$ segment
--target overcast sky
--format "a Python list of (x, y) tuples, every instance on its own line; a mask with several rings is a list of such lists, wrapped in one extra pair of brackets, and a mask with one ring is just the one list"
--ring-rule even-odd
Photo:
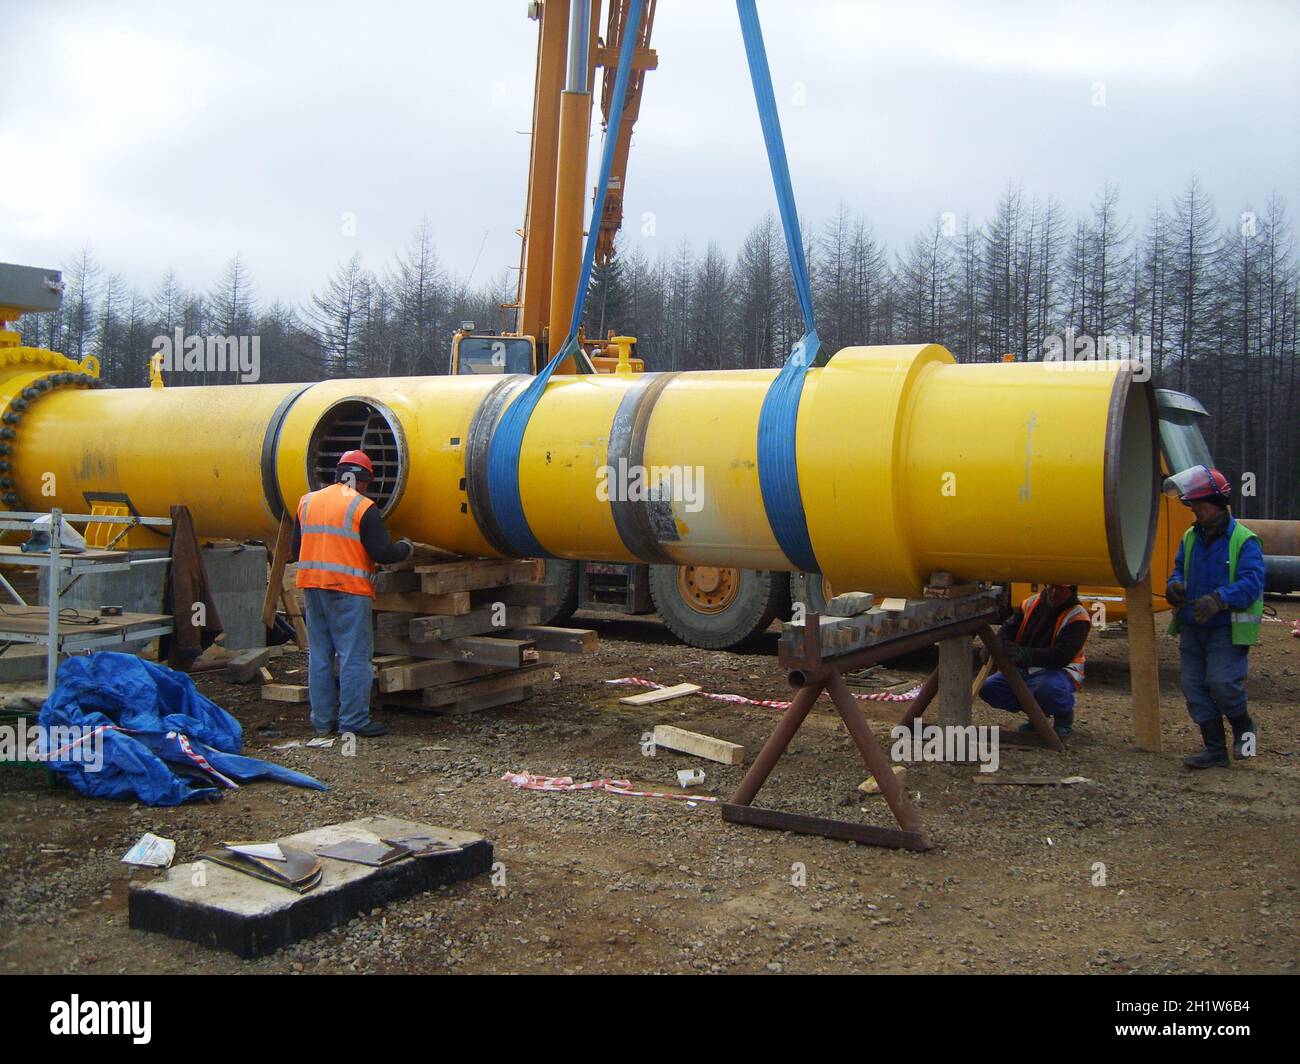
[[(101, 262), (147, 293), (170, 265), (186, 285), (207, 289), (236, 250), (243, 253), (261, 298), (300, 302), (356, 249), (370, 268), (386, 267), (424, 215), (430, 217), (443, 263), (480, 283), (516, 265), (526, 179), (536, 37), (524, 0), (161, 3), (0, 0), (5, 53), (0, 69), (0, 261), (58, 267), (87, 242)], [(867, 215), (895, 250), (944, 210), (983, 219), (1011, 178), (1031, 196), (1056, 195), (1069, 210), (1085, 210), (1107, 178), (1119, 184), (1124, 212), (1137, 222), (1199, 173), (1225, 222), (1277, 190), (1300, 213), (1300, 5), (1293, 2), (952, 3), (759, 0), (800, 213), (818, 226), (843, 202)], [(774, 201), (733, 4), (724, 0), (660, 0), (654, 33), (660, 68), (649, 75), (629, 171), (625, 233), (653, 254), (688, 237), (699, 251), (711, 240), (732, 251)], [(655, 236), (640, 236), (644, 212), (654, 214)], [(344, 212), (355, 214), (356, 236), (343, 235)]]

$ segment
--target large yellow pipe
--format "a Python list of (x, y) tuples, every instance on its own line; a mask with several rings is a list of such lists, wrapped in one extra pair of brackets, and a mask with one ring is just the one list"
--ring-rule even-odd
[[(834, 585), (914, 596), (935, 569), (965, 577), (1133, 585), (1144, 573), (1153, 536), (1158, 469), (1152, 392), (1117, 363), (958, 365), (941, 346), (846, 348), (807, 375), (798, 417), (797, 460), (803, 505), (816, 558)], [(88, 391), (57, 387), (32, 400), (12, 429), (12, 495), (30, 508), (82, 511), (95, 493), (125, 496), (141, 514), (165, 514), (171, 504), (186, 504), (204, 536), (248, 537), (272, 534), (281, 508), (318, 483), (307, 468), (327, 438), (345, 439), (350, 413), (369, 409), (400, 457), (401, 470), (382, 499), (393, 532), (472, 555), (508, 553), (483, 499), (487, 444), (501, 411), (518, 397), (528, 377), (470, 376), (327, 381), (310, 385), (265, 385)], [(757, 419), (774, 370), (566, 376), (550, 381), (528, 425), (520, 456), (520, 496), (530, 529), (547, 550), (560, 557), (791, 569), (766, 520), (757, 467)], [(675, 497), (650, 502), (620, 490), (619, 465), (676, 471)], [(20, 358), (0, 373), (0, 402), (8, 403), (34, 371)]]

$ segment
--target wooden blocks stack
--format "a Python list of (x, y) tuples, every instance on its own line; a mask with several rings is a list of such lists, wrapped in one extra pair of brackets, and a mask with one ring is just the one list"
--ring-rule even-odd
[(586, 653), (596, 648), (596, 632), (538, 625), (540, 610), (553, 590), (545, 585), (542, 560), (458, 559), (431, 561), (416, 560), (377, 575), (375, 609), (375, 671), (379, 702), (447, 713), (463, 713), (523, 701), (545, 674), (545, 664), (556, 654)]

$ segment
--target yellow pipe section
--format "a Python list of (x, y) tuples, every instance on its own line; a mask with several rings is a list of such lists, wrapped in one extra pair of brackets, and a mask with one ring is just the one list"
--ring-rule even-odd
[[(915, 596), (935, 569), (967, 578), (1133, 585), (1145, 571), (1154, 533), (1158, 470), (1152, 391), (1117, 363), (959, 365), (941, 346), (849, 347), (806, 375), (796, 439), (800, 489), (814, 552), (833, 585)], [(90, 391), (57, 388), (32, 401), (12, 429), (12, 489), (27, 508), (84, 511), (88, 492), (124, 494), (142, 515), (165, 514), (172, 504), (188, 505), (203, 536), (266, 537), (274, 532), (282, 502), (291, 510), (309, 483), (312, 443), (349, 403), (363, 402), (389, 425), (402, 459), (398, 486), (384, 502), (392, 532), (476, 556), (511, 553), (496, 530), (482, 489), (488, 441), (501, 411), (517, 398), (529, 378), (486, 376), (330, 380), (319, 383)], [(756, 425), (774, 370), (566, 376), (550, 381), (525, 432), (519, 465), (521, 501), (531, 530), (548, 552), (567, 558), (791, 569), (768, 525), (758, 478)], [(32, 375), (27, 363), (0, 368), (0, 403), (8, 404)]]

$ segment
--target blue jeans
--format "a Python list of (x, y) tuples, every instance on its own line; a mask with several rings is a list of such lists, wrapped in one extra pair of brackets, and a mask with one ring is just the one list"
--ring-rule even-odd
[[(1075, 687), (1072, 679), (1064, 669), (1045, 669), (1022, 676), (1044, 713), (1062, 723), (1071, 723), (1075, 701)], [(978, 694), (985, 702), (993, 707), (1013, 712), (1023, 712), (1009, 683), (1001, 672), (995, 672), (984, 681)]]
[(1246, 679), (1249, 647), (1233, 645), (1230, 626), (1205, 627), (1192, 624), (1183, 626), (1180, 632), (1181, 675), (1180, 681), (1191, 719), (1198, 725), (1211, 722), (1220, 716), (1239, 717), (1247, 713)]
[[(369, 597), (329, 589), (307, 588), (304, 593), (307, 632), (309, 644), (309, 668), (310, 720), (317, 732), (337, 727), (340, 732), (354, 731), (370, 722), (369, 704), (372, 681), (373, 632), (371, 623), (372, 603)], [(334, 660), (337, 655), (339, 668), (337, 680), (334, 671)]]

